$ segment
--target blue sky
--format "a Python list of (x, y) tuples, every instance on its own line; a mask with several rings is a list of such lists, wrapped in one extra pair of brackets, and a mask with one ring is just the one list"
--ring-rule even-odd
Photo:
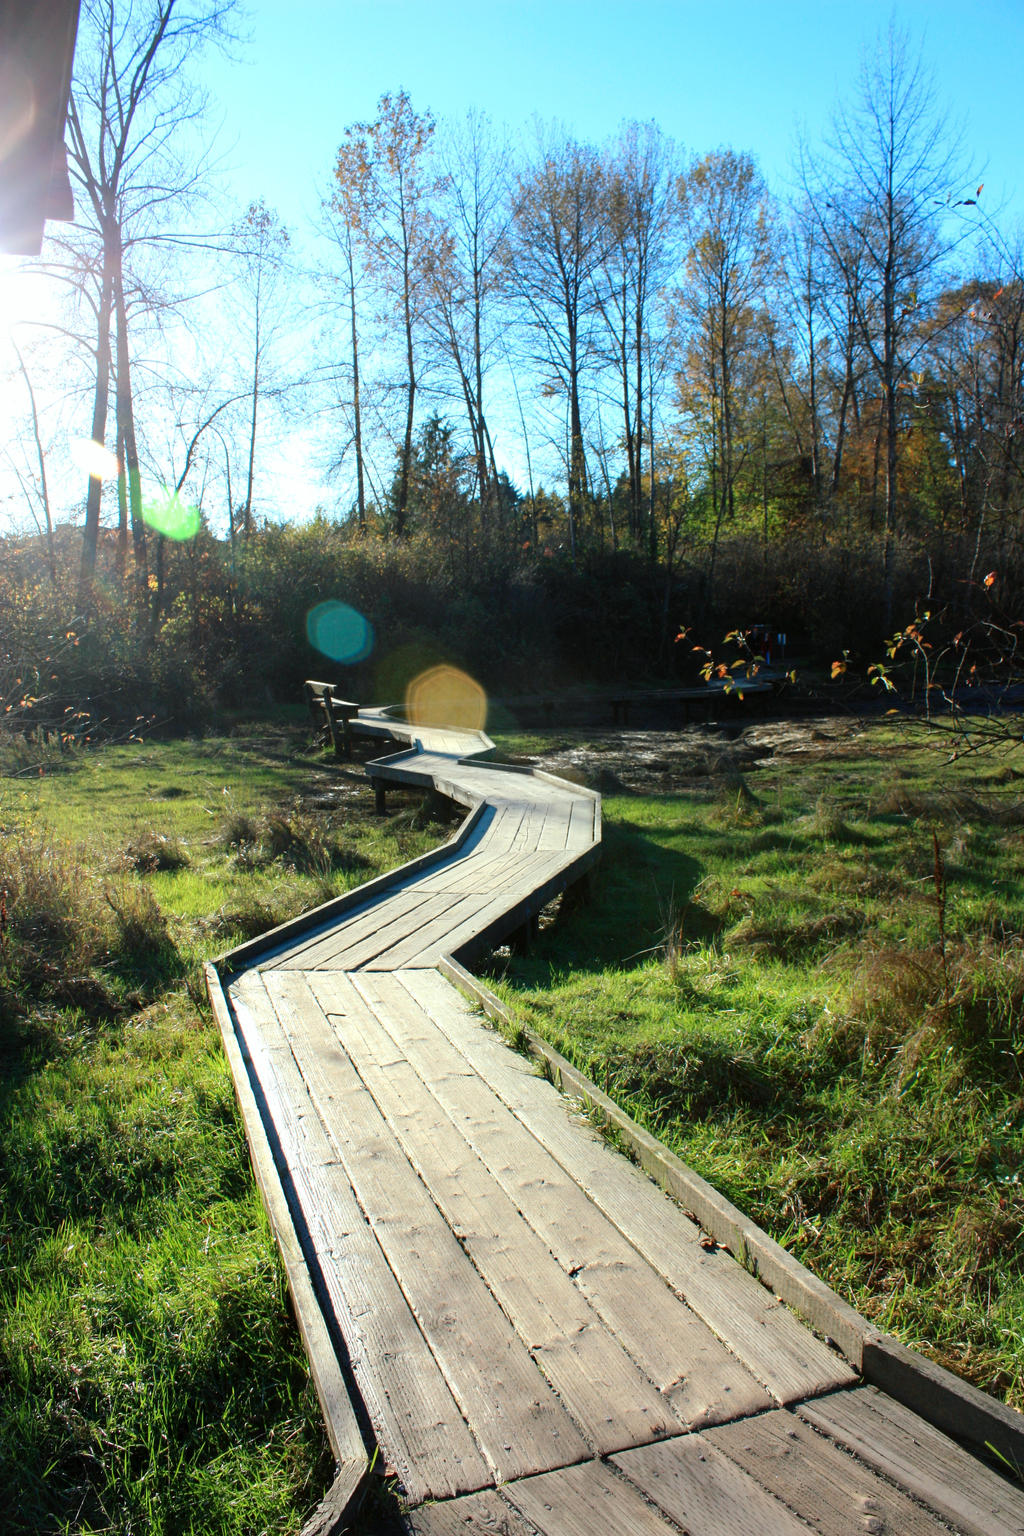
[(1021, 172), (1024, 5), (1021, 0), (907, 0), (896, 7), (873, 0), (724, 0), (716, 7), (707, 0), (291, 0), (249, 0), (247, 33), (231, 60), (210, 58), (204, 70), (221, 131), (219, 145), (235, 195), (242, 204), (260, 196), (296, 227), (314, 213), (345, 126), (373, 116), (381, 93), (405, 88), (417, 109), (455, 118), (476, 107), (517, 132), (535, 117), (560, 121), (581, 137), (601, 141), (627, 119), (655, 119), (663, 130), (697, 153), (726, 144), (756, 154), (770, 183), (782, 191), (800, 123), (812, 141), (821, 133), (836, 99), (852, 90), (863, 51), (894, 21), (918, 42), (935, 77), (937, 99), (963, 127), (967, 180), (984, 178), (987, 206), (1006, 201), (1015, 220), (1024, 219), (1024, 183)]
[[(207, 131), (226, 191), (238, 208), (260, 197), (293, 228), (299, 252), (307, 245), (340, 140), (351, 122), (374, 118), (380, 94), (405, 89), (419, 112), (430, 108), (439, 119), (460, 119), (473, 107), (529, 140), (531, 120), (558, 121), (578, 136), (598, 143), (612, 136), (625, 119), (653, 120), (688, 151), (701, 154), (725, 144), (756, 155), (772, 189), (785, 194), (799, 128), (814, 145), (838, 100), (853, 94), (862, 57), (895, 21), (908, 35), (934, 76), (937, 102), (962, 129), (964, 182), (957, 194), (985, 180), (983, 206), (1005, 230), (1024, 221), (1022, 66), (1024, 62), (1024, 0), (906, 0), (895, 6), (877, 0), (720, 0), (716, 9), (708, 0), (247, 0), (243, 36), (229, 54), (207, 53), (200, 67), (212, 106)], [(306, 515), (319, 501), (334, 506), (338, 493), (322, 484), (315, 453), (301, 432), (274, 450), (277, 479), (288, 485), (288, 515)], [(0, 260), (0, 342), (12, 321), (31, 318), (31, 301), (5, 281), (15, 259)], [(515, 429), (499, 440), (499, 459), (524, 483)], [(0, 396), (0, 414), (21, 414), (23, 386), (16, 380)], [(0, 484), (0, 525), (6, 517), (4, 487)]]

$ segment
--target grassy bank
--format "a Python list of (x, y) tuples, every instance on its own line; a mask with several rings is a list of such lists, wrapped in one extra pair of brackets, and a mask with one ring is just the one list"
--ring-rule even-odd
[[(1024, 1137), (1024, 913), (1021, 770), (1018, 757), (947, 765), (918, 738), (877, 726), (869, 731), (811, 732), (791, 752), (663, 765), (660, 782), (642, 792), (605, 797), (605, 854), (592, 903), (544, 931), (532, 956), (510, 959), (495, 985), (529, 1022), (870, 1318), (1007, 1401), (1024, 1407), (1024, 1204), (1020, 1150)], [(627, 767), (607, 741), (576, 754), (594, 782), (615, 788)]]
[(331, 1474), (329, 1453), (273, 1245), (252, 1181), (229, 1073), (198, 977), (201, 960), (430, 846), (447, 830), (424, 822), (413, 800), (383, 821), (373, 816), (368, 786), (305, 751), (305, 730), (262, 725), (228, 738), (134, 744), (78, 754), (0, 742), (0, 890), (5, 891), (0, 949), (0, 1480), (0, 1530), (15, 1532), (243, 1533), (296, 1530)]

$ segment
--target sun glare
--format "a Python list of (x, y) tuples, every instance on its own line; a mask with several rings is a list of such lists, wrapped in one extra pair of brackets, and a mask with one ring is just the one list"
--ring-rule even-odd
[(306, 629), (307, 637), (311, 645), (334, 661), (348, 663), (365, 660), (372, 653), (374, 642), (374, 628), (365, 617), (350, 606), (338, 600), (329, 600), (318, 604), (307, 614)]
[(74, 438), (69, 443), (70, 456), (77, 467), (93, 479), (116, 479), (119, 473), (119, 465), (116, 456), (101, 444), (90, 439)]
[(166, 537), (179, 542), (184, 542), (194, 537), (201, 525), (201, 518), (198, 508), (185, 502), (176, 491), (161, 487), (160, 492), (143, 506), (143, 519), (150, 528)]
[(406, 697), (408, 717), (413, 724), (425, 726), (447, 725), (482, 731), (486, 723), (487, 711), (487, 697), (482, 687), (465, 672), (447, 665), (439, 665), (422, 674), (410, 683)]

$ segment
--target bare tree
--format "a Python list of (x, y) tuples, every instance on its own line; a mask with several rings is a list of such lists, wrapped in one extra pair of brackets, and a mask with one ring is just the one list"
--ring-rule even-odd
[(45, 449), (42, 438), (40, 415), (35, 389), (21, 349), (12, 336), (11, 343), (29, 399), (34, 443), (38, 467), (38, 478), (34, 485), (35, 497), (29, 495), (26, 478), (15, 463), (15, 473), (25, 492), (35, 519), (36, 515), (33, 503), (37, 498), (44, 517), (48, 572), (53, 586), (57, 586), (57, 572), (53, 525)]
[(501, 503), (485, 394), (485, 381), (495, 344), (492, 315), (504, 281), (501, 263), (509, 216), (510, 154), (504, 140), (495, 141), (488, 119), (471, 112), (462, 128), (448, 131), (440, 154), (444, 172), (440, 204), (442, 223), (429, 265), (428, 305), (424, 315), (442, 362), (465, 409), (475, 464), (482, 533)]
[(994, 541), (998, 559), (1004, 566), (1021, 535), (1019, 512), (1024, 474), (1024, 255), (1021, 245), (988, 249), (982, 252), (985, 274), (943, 292), (925, 324), (926, 342), (917, 396), (949, 454), (944, 456), (955, 476), (956, 508), (960, 532), (972, 534), (972, 556), (967, 585), (974, 581), (983, 544)]
[(417, 115), (406, 92), (381, 97), (375, 122), (354, 124), (347, 131), (336, 160), (335, 177), (352, 227), (357, 230), (372, 276), (378, 277), (397, 307), (400, 316), (405, 356), (405, 421), (393, 510), (395, 533), (404, 535), (409, 497), (418, 373), (418, 346), (431, 245), (436, 226), (432, 203), (439, 184), (429, 156), (435, 123), (430, 114)]
[(758, 344), (757, 309), (764, 301), (772, 267), (773, 245), (767, 189), (753, 159), (730, 150), (719, 150), (695, 161), (678, 182), (686, 257), (685, 279), (677, 295), (678, 311), (690, 340), (690, 386), (697, 385), (696, 405), (706, 413), (713, 523), (707, 583), (712, 585), (722, 524), (734, 516), (737, 477), (744, 457), (738, 433), (743, 399), (741, 366)]
[[(144, 538), (129, 337), (129, 263), (133, 252), (154, 237), (167, 212), (194, 190), (200, 170), (181, 163), (179, 148), (184, 125), (195, 120), (204, 103), (188, 80), (188, 65), (199, 48), (211, 38), (224, 38), (231, 0), (85, 0), (78, 43), (77, 66), (69, 110), (69, 166), (84, 224), (68, 239), (94, 293), (96, 333), (92, 439), (102, 444), (106, 435), (112, 362), (112, 326), (116, 334), (117, 433), (136, 543), (137, 563), (144, 567)], [(87, 597), (95, 569), (99, 529), (101, 481), (92, 476), (88, 486), (81, 569), (82, 594)]]
[(520, 177), (514, 199), (507, 264), (511, 291), (523, 303), (529, 328), (538, 344), (531, 359), (545, 371), (547, 391), (563, 396), (566, 406), (566, 448), (570, 544), (575, 559), (578, 531), (587, 508), (589, 487), (583, 422), (582, 385), (585, 368), (594, 351), (598, 279), (608, 246), (606, 174), (596, 150), (567, 138), (543, 146), (538, 161)]
[(357, 299), (361, 273), (358, 245), (359, 183), (339, 176), (337, 188), (324, 207), (327, 230), (341, 257), (342, 263), (341, 281), (344, 287), (347, 316), (350, 368), (350, 401), (352, 428), (351, 445), (355, 454), (357, 524), (361, 533), (366, 532), (366, 482), (363, 429), (363, 381), (360, 359), (360, 334), (359, 311)]
[(248, 404), (245, 498), (238, 513), (243, 538), (251, 533), (256, 456), (261, 407), (269, 394), (280, 396), (281, 385), (275, 378), (272, 357), (274, 344), (282, 328), (287, 256), (291, 241), (289, 231), (262, 201), (252, 202), (231, 231), (230, 242), (236, 270), (236, 308), (242, 337), (247, 348), (246, 393)]
[(645, 504), (643, 485), (643, 448), (646, 432), (645, 415), (654, 385), (651, 363), (664, 349), (668, 331), (657, 305), (674, 264), (677, 220), (675, 148), (654, 124), (629, 123), (608, 155), (607, 244), (596, 297), (607, 328), (607, 344), (616, 379), (628, 481), (629, 532), (634, 542), (641, 539), (645, 522), (652, 556), (657, 542), (656, 523)]
[(904, 35), (891, 26), (886, 39), (863, 62), (853, 102), (839, 106), (822, 157), (804, 156), (803, 178), (821, 237), (846, 284), (846, 294), (859, 337), (868, 354), (880, 397), (879, 437), (884, 453), (883, 567), (886, 626), (891, 624), (893, 596), (893, 543), (898, 514), (900, 447), (900, 392), (905, 389), (920, 346), (920, 319), (935, 294), (949, 246), (942, 233), (940, 211), (958, 180), (948, 124), (936, 107), (932, 81)]

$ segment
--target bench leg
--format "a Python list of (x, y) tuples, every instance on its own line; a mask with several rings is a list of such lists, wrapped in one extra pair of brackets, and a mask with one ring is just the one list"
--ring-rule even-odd
[(383, 780), (378, 779), (374, 781), (375, 809), (377, 814), (381, 815), (385, 814), (386, 808), (386, 786)]

